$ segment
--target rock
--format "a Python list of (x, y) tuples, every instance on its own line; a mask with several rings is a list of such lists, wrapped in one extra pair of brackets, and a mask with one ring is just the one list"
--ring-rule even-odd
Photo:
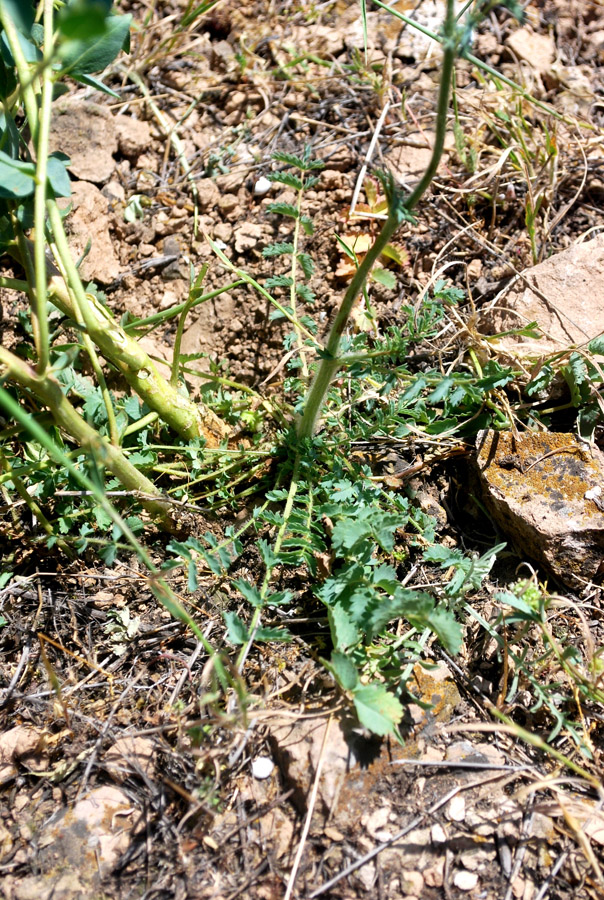
[(104, 761), (106, 768), (115, 780), (122, 782), (132, 775), (136, 775), (149, 779), (153, 778), (155, 771), (155, 752), (153, 742), (147, 738), (136, 736), (126, 736), (117, 739), (105, 754)]
[(108, 110), (98, 105), (87, 102), (65, 100), (54, 105), (50, 139), (50, 152), (61, 151), (70, 157), (71, 162), (68, 168), (76, 178), (101, 185), (110, 179), (116, 164), (113, 155), (118, 150), (118, 142), (114, 122), (114, 118)]
[(116, 787), (105, 786), (94, 789), (77, 802), (72, 809), (60, 808), (38, 834), (36, 862), (42, 877), (26, 878), (13, 887), (13, 897), (17, 900), (57, 900), (79, 900), (98, 895), (100, 880), (111, 872), (129, 847), (138, 822), (131, 802), (124, 792)]
[(494, 334), (521, 327), (535, 320), (545, 336), (540, 339), (517, 337), (504, 337), (494, 345), (508, 356), (536, 359), (566, 349), (572, 344), (583, 344), (604, 331), (604, 305), (599, 301), (604, 293), (604, 235), (600, 235), (592, 240), (570, 247), (523, 273), (530, 286), (520, 284), (497, 302), (497, 310), (488, 310), (481, 316), (480, 327), (485, 333)]
[(146, 121), (135, 119), (129, 116), (119, 115), (114, 118), (114, 124), (117, 136), (119, 149), (122, 154), (130, 159), (135, 160), (144, 152), (149, 150), (149, 146), (151, 142), (151, 133), (149, 124)]
[(478, 874), (464, 870), (458, 870), (453, 877), (453, 883), (459, 890), (468, 891), (473, 890), (478, 883)]
[(263, 225), (251, 222), (247, 222), (234, 230), (234, 246), (235, 252), (241, 254), (253, 249), (257, 246), (263, 234)]
[(93, 281), (103, 284), (108, 284), (117, 278), (120, 273), (121, 267), (109, 233), (108, 200), (96, 186), (86, 181), (73, 183), (71, 201), (73, 205), (73, 212), (68, 219), (69, 243), (76, 258), (84, 252), (89, 240), (91, 243), (90, 250), (80, 266), (80, 273), (84, 281)]
[(482, 431), (478, 433), (475, 463), (486, 507), (498, 526), (520, 551), (543, 564), (564, 583), (574, 588), (584, 586), (586, 582), (599, 578), (604, 542), (604, 517), (596, 489), (604, 482), (604, 456), (595, 448), (586, 448), (571, 434), (525, 432), (515, 437), (511, 432)]
[(506, 44), (516, 57), (525, 62), (529, 63), (534, 70), (541, 75), (547, 74), (551, 68), (556, 58), (556, 50), (553, 36), (534, 33), (527, 27), (515, 30), (507, 39)]
[[(389, 168), (400, 182), (405, 183), (408, 177), (413, 181), (423, 175), (432, 157), (432, 149), (435, 138), (435, 132), (431, 131), (417, 132), (407, 135), (404, 143), (397, 144), (386, 157), (386, 161)], [(446, 164), (448, 158), (447, 153), (455, 149), (453, 135), (447, 135), (445, 142), (445, 151), (440, 163), (439, 169)]]
[(33, 763), (32, 767), (36, 768), (36, 762), (39, 758), (39, 754), (45, 742), (45, 735), (39, 729), (25, 725), (19, 725), (0, 734), (0, 785), (4, 784), (12, 779), (17, 773), (17, 763), (21, 761), (25, 762), (29, 761)]

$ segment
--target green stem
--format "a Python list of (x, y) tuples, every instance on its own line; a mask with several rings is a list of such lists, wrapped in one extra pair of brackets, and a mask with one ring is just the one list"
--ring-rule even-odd
[(359, 267), (344, 297), (332, 326), (323, 357), (306, 398), (303, 414), (299, 423), (297, 432), (299, 440), (310, 439), (314, 433), (329, 385), (343, 362), (339, 354), (340, 341), (346, 327), (354, 304), (365, 284), (373, 266), (407, 214), (415, 207), (429, 186), (435, 175), (444, 149), (450, 88), (456, 50), (455, 35), (454, 0), (447, 0), (447, 11), (445, 23), (445, 39), (442, 69), (437, 106), (437, 118), (434, 148), (427, 169), (417, 185), (405, 201), (401, 199), (395, 187), (388, 203), (388, 217), (375, 242)]
[(38, 359), (37, 370), (40, 375), (44, 374), (49, 365), (50, 353), (47, 301), (47, 286), (45, 226), (45, 209), (47, 190), (47, 176), (53, 83), (49, 64), (53, 51), (53, 0), (44, 0), (44, 59), (45, 65), (42, 72), (42, 90), (36, 149), (36, 181), (34, 197), (34, 261), (35, 277), (34, 312), (38, 325)]
[[(98, 503), (117, 526), (150, 573), (149, 584), (156, 598), (172, 615), (185, 623), (191, 630), (202, 645), (212, 661), (221, 684), (226, 691), (230, 685), (229, 678), (222, 661), (199, 627), (187, 612), (155, 566), (148, 552), (135, 536), (127, 524), (107, 499), (102, 489), (82, 473), (69, 457), (54, 442), (48, 434), (15, 400), (4, 388), (0, 387), (0, 402), (10, 417), (23, 425), (58, 464), (68, 471), (84, 490), (89, 491)], [(41, 380), (20, 360), (9, 353), (19, 366), (27, 369), (27, 377), (33, 379), (36, 383)], [(107, 444), (109, 450), (116, 450)], [(0, 348), (1, 353), (7, 353)]]
[(41, 376), (33, 371), (28, 364), (12, 353), (4, 348), (0, 347), (0, 362), (6, 369), (6, 377), (29, 390), (48, 407), (56, 424), (73, 438), (83, 450), (90, 453), (116, 477), (127, 490), (135, 491), (142, 495), (141, 501), (144, 507), (154, 516), (158, 517), (169, 527), (168, 513), (172, 507), (151, 482), (129, 462), (120, 449), (110, 444), (80, 416), (63, 392), (58, 381), (48, 375)]
[[(298, 251), (301, 222), (301, 210), (304, 187), (303, 186), (298, 190), (297, 207), (297, 216), (295, 220), (290, 276), (291, 280), (290, 293), (290, 303), (296, 322), (295, 327), (296, 341), (298, 346), (299, 354), (302, 366), (302, 376), (307, 382), (308, 376), (308, 368), (306, 354), (304, 347), (304, 342), (298, 321), (296, 281), (298, 264)], [(302, 185), (304, 180), (304, 172), (301, 172)]]
[[(123, 326), (123, 330), (128, 333), (149, 326), (162, 323), (181, 314), (190, 301), (187, 300), (179, 304), (145, 318), (135, 320), (130, 322)], [(199, 297), (195, 298), (191, 304), (191, 309), (243, 284), (243, 280), (238, 280)]]
[(17, 31), (4, 0), (0, 0), (0, 23), (4, 31), (12, 55), (14, 59), (26, 114), (33, 143), (37, 145), (38, 129), (38, 113), (36, 96), (30, 77), (30, 66), (27, 62), (22, 50)]
[(55, 276), (51, 278), (49, 287), (52, 301), (67, 315), (83, 326), (105, 358), (117, 368), (140, 398), (180, 435), (188, 439), (204, 437), (209, 446), (217, 446), (226, 433), (226, 429), (222, 422), (209, 410), (181, 395), (159, 372), (149, 356), (137, 342), (126, 333), (99, 301), (90, 294), (85, 293), (76, 267), (71, 256), (59, 211), (55, 201), (49, 200), (47, 205), (58, 254), (81, 312), (81, 320), (65, 282), (62, 278)]

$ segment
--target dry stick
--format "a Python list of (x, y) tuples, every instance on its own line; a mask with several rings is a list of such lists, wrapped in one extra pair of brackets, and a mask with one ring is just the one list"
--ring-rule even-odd
[(361, 189), (367, 170), (368, 166), (372, 159), (379, 136), (386, 116), (390, 106), (390, 101), (387, 101), (376, 124), (373, 136), (368, 149), (365, 159), (358, 176), (350, 206), (349, 213), (350, 218), (353, 216)]
[(298, 870), (300, 865), (316, 802), (318, 791), (325, 755), (325, 751), (328, 737), (333, 719), (331, 715), (327, 722), (323, 738), (314, 781), (308, 804), (307, 813), (298, 847), (288, 882), (284, 900), (290, 900), (293, 890)]
[(426, 819), (448, 803), (454, 797), (461, 792), (477, 786), (487, 784), (499, 780), (502, 776), (498, 775), (488, 779), (477, 779), (469, 784), (457, 786), (432, 805), (429, 809), (420, 815), (415, 817), (411, 822), (392, 837), (378, 845), (371, 851), (351, 864), (308, 896), (308, 900), (312, 900), (331, 889), (338, 882), (369, 862), (390, 846), (396, 843), (423, 823)]

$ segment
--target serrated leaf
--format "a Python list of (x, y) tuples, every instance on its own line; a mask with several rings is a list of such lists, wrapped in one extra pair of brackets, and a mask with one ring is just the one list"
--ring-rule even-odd
[[(307, 285), (298, 283), (296, 286), (296, 293), (306, 304), (312, 304), (315, 298), (315, 293)], [(309, 325), (308, 317), (304, 317), (301, 324)], [(315, 323), (310, 320), (310, 324), (312, 327)]]
[(256, 586), (243, 579), (237, 579), (233, 581), (234, 586), (238, 589), (247, 601), (255, 607), (259, 607), (263, 605), (263, 600)]
[(280, 627), (269, 627), (261, 626), (257, 628), (254, 637), (254, 641), (270, 642), (271, 641), (287, 642), (291, 641), (293, 636), (291, 634), (286, 628)]
[(332, 641), (336, 650), (343, 651), (356, 645), (359, 641), (361, 637), (361, 633), (348, 614), (343, 605), (338, 602), (332, 605), (328, 605), (328, 618)]
[(371, 276), (373, 280), (387, 288), (392, 290), (396, 288), (397, 283), (395, 274), (387, 269), (381, 268), (377, 268), (372, 271)]
[(404, 710), (399, 700), (386, 690), (384, 685), (373, 683), (358, 688), (354, 691), (353, 700), (359, 721), (372, 732), (380, 737), (393, 732), (402, 719)]
[(267, 180), (274, 183), (279, 183), (297, 190), (302, 190), (304, 186), (303, 182), (299, 177), (287, 172), (281, 172), (277, 173), (272, 173), (267, 176)]
[(279, 202), (268, 204), (267, 213), (272, 214), (276, 214), (298, 219), (299, 213), (296, 207), (290, 204)]
[(348, 656), (338, 651), (334, 651), (331, 656), (330, 662), (326, 663), (326, 667), (331, 671), (339, 685), (346, 691), (353, 691), (357, 686), (359, 682), (359, 678), (357, 670), (355, 666)]
[(272, 258), (284, 255), (291, 255), (294, 251), (294, 245), (290, 242), (273, 243), (262, 250), (262, 256), (265, 258)]
[[(304, 275), (307, 279), (311, 277), (314, 272), (315, 267), (314, 262), (310, 255), (306, 253), (298, 253), (297, 258)], [(293, 253), (293, 246), (292, 251)]]
[(223, 616), (227, 629), (227, 638), (231, 644), (238, 645), (246, 644), (249, 638), (249, 634), (247, 626), (234, 611), (224, 611)]

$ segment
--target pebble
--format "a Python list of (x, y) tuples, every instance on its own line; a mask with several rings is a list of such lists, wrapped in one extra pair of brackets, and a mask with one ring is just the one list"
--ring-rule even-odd
[(454, 885), (460, 890), (467, 891), (473, 890), (476, 886), (478, 882), (478, 874), (470, 872), (466, 870), (459, 870), (454, 874), (453, 881)]
[(274, 763), (269, 757), (257, 757), (252, 763), (251, 769), (253, 777), (259, 780), (267, 779), (272, 773), (274, 769)]

